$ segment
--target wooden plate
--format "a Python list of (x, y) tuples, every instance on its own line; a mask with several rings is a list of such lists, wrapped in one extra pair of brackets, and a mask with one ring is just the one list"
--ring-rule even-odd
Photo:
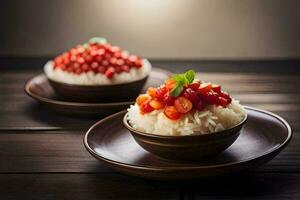
[(116, 170), (129, 174), (146, 178), (168, 180), (180, 180), (197, 178), (207, 176), (211, 176), (251, 169), (269, 161), (277, 155), (289, 142), (292, 136), (292, 132), (288, 123), (283, 119), (277, 115), (269, 112), (249, 107), (246, 107), (248, 115), (248, 120), (244, 126), (239, 137), (233, 145), (217, 156), (201, 162), (178, 162), (160, 158), (146, 151), (136, 143), (128, 130), (122, 124), (123, 117), (126, 111), (119, 112), (100, 121), (91, 127), (86, 134), (84, 140), (84, 144), (87, 150), (96, 158), (102, 161)]
[[(25, 92), (30, 96), (39, 102), (43, 104), (52, 110), (67, 114), (93, 115), (99, 115), (103, 116), (107, 115), (126, 109), (131, 104), (132, 104), (136, 97), (134, 96), (132, 97), (132, 101), (123, 102), (103, 103), (87, 103), (66, 101), (60, 98), (55, 92), (49, 83), (49, 82), (44, 74), (41, 74), (34, 77), (28, 81), (25, 85)], [(146, 83), (143, 92), (147, 88), (151, 86), (158, 86), (162, 84), (166, 79), (173, 74), (168, 71), (157, 68), (153, 68), (147, 82)]]

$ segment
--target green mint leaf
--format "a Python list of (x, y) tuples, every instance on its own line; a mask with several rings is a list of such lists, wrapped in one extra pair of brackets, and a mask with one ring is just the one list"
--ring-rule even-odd
[(193, 82), (195, 77), (195, 71), (193, 70), (187, 70), (189, 71), (185, 72), (184, 77), (187, 79), (188, 83), (189, 84)]
[(188, 83), (188, 81), (184, 75), (185, 74), (176, 74), (178, 75), (174, 75), (173, 78), (176, 82), (182, 82), (180, 83), (184, 84)]
[(86, 50), (89, 46), (88, 43), (84, 43), (83, 46)]
[(174, 97), (176, 97), (180, 95), (183, 89), (183, 82), (177, 82), (176, 86), (170, 91), (170, 95)]
[(95, 43), (102, 44), (106, 44), (107, 42), (108, 41), (104, 38), (98, 37), (94, 37), (95, 38), (91, 38), (89, 41), (89, 43)]

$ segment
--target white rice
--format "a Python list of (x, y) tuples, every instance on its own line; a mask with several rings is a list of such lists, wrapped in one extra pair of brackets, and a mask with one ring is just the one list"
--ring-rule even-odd
[(229, 104), (226, 108), (219, 106), (211, 105), (207, 106), (202, 112), (196, 111), (192, 114), (192, 113), (185, 114), (181, 119), (177, 120), (170, 120), (164, 115), (163, 110), (156, 110), (146, 114), (141, 114), (139, 108), (137, 104), (131, 106), (128, 110), (128, 118), (129, 122), (134, 129), (148, 133), (153, 134), (171, 136), (203, 134), (207, 134), (219, 131), (233, 127), (244, 119), (246, 115), (246, 113), (242, 105), (238, 101), (233, 99), (231, 104)]
[(129, 72), (124, 72), (117, 74), (114, 75), (112, 79), (107, 78), (104, 74), (100, 73), (95, 74), (94, 72), (90, 71), (86, 73), (82, 73), (78, 75), (76, 74), (67, 72), (60, 69), (54, 69), (53, 66), (53, 61), (49, 61), (45, 64), (44, 69), (44, 71), (47, 77), (52, 80), (55, 81), (63, 83), (78, 85), (103, 85), (118, 84), (130, 82), (142, 79), (148, 75), (150, 74), (152, 66), (151, 66), (150, 62), (146, 59), (143, 60), (143, 65), (142, 67), (138, 69), (134, 68), (131, 68)]

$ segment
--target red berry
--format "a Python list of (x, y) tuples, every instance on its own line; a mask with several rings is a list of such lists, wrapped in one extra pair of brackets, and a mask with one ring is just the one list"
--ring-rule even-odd
[(109, 67), (105, 72), (105, 76), (110, 79), (111, 78), (112, 78), (115, 72), (115, 69), (113, 67)]
[(120, 66), (116, 66), (114, 67), (116, 72), (117, 73), (121, 73), (122, 71), (121, 67)]
[(165, 104), (169, 106), (174, 105), (175, 97), (169, 95), (169, 93), (166, 93), (164, 96), (163, 100)]
[(92, 70), (93, 69), (97, 69), (99, 65), (97, 62), (92, 62), (91, 65)]
[(147, 101), (143, 102), (140, 106), (140, 111), (143, 113), (148, 113), (153, 111), (154, 109), (149, 103), (148, 99)]
[(54, 65), (58, 66), (58, 65), (62, 64), (63, 60), (61, 56), (59, 56), (55, 58), (54, 61)]
[(227, 92), (221, 91), (221, 93), (219, 95), (224, 98), (226, 99), (230, 98), (229, 94)]
[(78, 45), (76, 49), (78, 53), (82, 53), (86, 50), (85, 49), (82, 45)]
[(73, 55), (77, 55), (78, 53), (76, 48), (72, 48), (70, 51), (71, 54)]
[(121, 58), (121, 52), (116, 52), (112, 55), (116, 58)]
[(78, 62), (74, 62), (72, 65), (73, 68), (75, 69), (80, 67), (80, 64)]
[(130, 55), (129, 57), (129, 61), (134, 63), (138, 58), (136, 55)]
[(219, 94), (221, 93), (221, 87), (222, 86), (213, 84), (211, 89), (215, 92)]
[(116, 65), (120, 66), (124, 65), (125, 61), (123, 59), (119, 59), (116, 61)]
[(92, 50), (90, 53), (92, 57), (93, 55), (93, 57), (97, 55), (98, 55), (98, 54), (97, 50)]
[(83, 57), (78, 57), (77, 60), (78, 63), (83, 64), (85, 61)]
[(126, 60), (126, 59), (130, 58), (129, 57), (128, 53), (124, 52), (121, 53), (121, 58)]
[(57, 66), (59, 67), (57, 68), (60, 68), (62, 70), (66, 70), (67, 67), (65, 66), (67, 65), (61, 64)]
[(200, 83), (199, 82), (195, 82), (190, 84), (187, 86), (193, 90), (198, 91), (196, 90), (200, 87)]
[(79, 74), (77, 75), (81, 74), (82, 70), (79, 68), (78, 67), (75, 71), (75, 74)]
[(106, 66), (110, 65), (108, 64), (110, 63), (106, 60), (102, 60), (101, 63), (101, 65)]
[(121, 68), (123, 71), (128, 72), (129, 72), (130, 68), (126, 65), (122, 65)]
[(100, 55), (96, 55), (95, 58), (95, 59), (97, 62), (101, 62), (103, 59), (104, 58)]
[(156, 89), (156, 91), (155, 97), (158, 99), (162, 100), (167, 92), (168, 92), (167, 88), (163, 86), (159, 87)]
[(103, 66), (99, 66), (97, 69), (98, 72), (100, 73), (104, 73), (105, 72), (107, 68)]
[(197, 103), (196, 106), (195, 106), (198, 111), (200, 111), (204, 109), (206, 105), (204, 101), (200, 99)]
[(99, 54), (101, 56), (105, 54), (105, 50), (103, 49), (99, 49), (96, 51), (98, 56)]
[(120, 47), (116, 46), (112, 46), (110, 49), (112, 53), (113, 52), (114, 53), (120, 51), (121, 50)]
[(109, 63), (112, 65), (115, 65), (117, 61), (118, 60), (114, 57), (113, 57), (109, 59)]
[(104, 58), (108, 60), (113, 56), (110, 54), (105, 54), (104, 57)]
[(74, 55), (72, 55), (71, 54), (70, 59), (71, 62), (75, 62), (77, 59), (78, 58)]
[(226, 107), (228, 104), (228, 100), (222, 97), (219, 97), (219, 105), (224, 106), (222, 107)]
[(81, 69), (83, 72), (87, 72), (89, 69), (89, 65), (86, 63), (85, 63), (81, 65)]
[(85, 58), (85, 60), (87, 63), (91, 63), (93, 61), (93, 57), (91, 55), (87, 55)]
[(198, 92), (196, 92), (192, 89), (190, 88), (185, 89), (182, 93), (182, 96), (187, 98), (188, 99), (195, 105), (197, 104), (200, 99), (200, 98), (197, 93)]
[(142, 61), (139, 59), (134, 62), (136, 68), (138, 68), (142, 67)]
[(212, 91), (209, 91), (209, 92), (204, 95), (203, 94), (203, 99), (207, 102), (211, 104), (219, 104), (219, 96), (216, 92)]

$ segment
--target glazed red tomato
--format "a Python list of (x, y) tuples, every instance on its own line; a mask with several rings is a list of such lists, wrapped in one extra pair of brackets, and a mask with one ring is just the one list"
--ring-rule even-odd
[(169, 95), (169, 93), (166, 93), (164, 96), (163, 100), (166, 105), (170, 105), (168, 106), (174, 105), (175, 97)]
[(196, 109), (199, 111), (203, 110), (205, 108), (206, 104), (203, 100), (200, 99), (196, 105)]
[(210, 83), (202, 83), (198, 89), (197, 91), (198, 93), (203, 95), (207, 93), (211, 90), (212, 86), (212, 84)]
[(177, 120), (181, 118), (182, 114), (176, 110), (175, 106), (166, 106), (165, 110), (164, 111), (165, 116), (172, 120)]
[(224, 98), (227, 99), (228, 103), (229, 104), (230, 104), (232, 100), (230, 96), (227, 92), (222, 91), (219, 95), (219, 96)]
[(200, 99), (200, 98), (197, 93), (198, 92), (196, 92), (192, 89), (190, 88), (185, 89), (182, 93), (182, 96), (188, 99), (195, 105), (197, 104)]
[(197, 90), (200, 86), (200, 81), (199, 81), (192, 83), (188, 85), (188, 88), (190, 88), (195, 91), (197, 91)]
[(153, 111), (154, 109), (149, 103), (149, 101), (147, 101), (143, 102), (140, 106), (140, 111), (143, 113), (148, 113)]
[(168, 90), (172, 90), (176, 85), (176, 81), (173, 79), (172, 78), (168, 79), (166, 82), (165, 80), (165, 85)]
[(145, 94), (141, 95), (139, 95), (136, 100), (136, 102), (139, 106), (140, 105), (149, 99), (149, 96)]
[(150, 106), (156, 110), (160, 110), (160, 109), (164, 108), (165, 105), (164, 102), (163, 102), (159, 100), (154, 99), (149, 102)]
[(158, 87), (156, 90), (156, 92), (155, 97), (162, 100), (164, 97), (164, 96), (168, 91), (166, 87), (160, 86), (162, 87)]
[(156, 93), (156, 88), (152, 87), (149, 87), (147, 90), (147, 94), (151, 96), (151, 97), (155, 97)]
[(218, 104), (219, 102), (219, 95), (215, 92), (211, 90), (212, 91), (210, 91), (207, 93), (203, 95), (204, 100), (209, 103), (212, 104)]
[(105, 76), (110, 79), (111, 78), (112, 78), (115, 73), (115, 69), (113, 67), (109, 67), (105, 72)]
[(224, 106), (222, 107), (226, 107), (228, 104), (228, 100), (222, 97), (219, 97), (219, 105)]
[(221, 93), (221, 87), (222, 86), (213, 84), (211, 89), (215, 92), (219, 94)]
[(189, 112), (192, 108), (193, 105), (191, 101), (188, 99), (184, 97), (180, 97), (176, 99), (174, 103), (176, 110), (181, 113), (185, 113)]

